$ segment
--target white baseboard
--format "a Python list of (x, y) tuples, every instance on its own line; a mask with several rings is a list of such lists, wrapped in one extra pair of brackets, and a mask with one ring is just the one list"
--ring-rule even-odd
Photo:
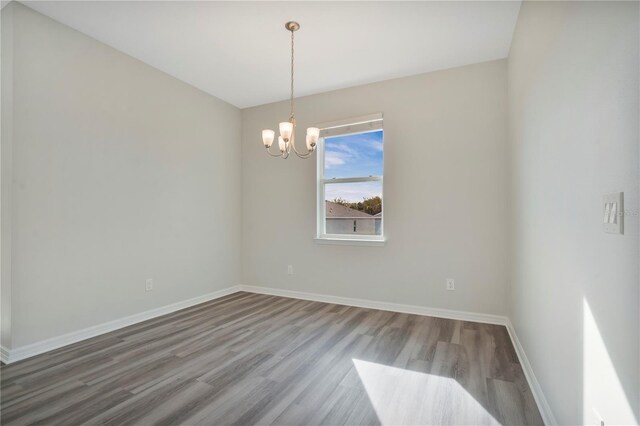
[(225, 289), (143, 312), (119, 319), (62, 335), (24, 346), (13, 349), (0, 348), (0, 354), (4, 363), (7, 364), (15, 362), (84, 340), (129, 326), (138, 323), (206, 302), (240, 291), (240, 286), (234, 286)]
[(396, 312), (437, 317), (458, 320), (470, 321), (482, 323), (505, 325), (508, 323), (508, 317), (490, 314), (476, 313), (411, 305), (393, 303), (328, 295), (271, 288), (254, 286), (240, 285), (241, 291), (314, 301), (343, 305)]
[(509, 320), (506, 326), (520, 363), (539, 410), (545, 425), (550, 426), (554, 426), (558, 424), (543, 393), (540, 385), (533, 371), (532, 367), (518, 338), (513, 325)]

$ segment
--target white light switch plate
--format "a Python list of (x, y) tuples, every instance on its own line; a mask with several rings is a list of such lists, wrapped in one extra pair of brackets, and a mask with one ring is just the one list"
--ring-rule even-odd
[(617, 193), (604, 194), (603, 199), (603, 228), (606, 233), (619, 234), (624, 234), (624, 212), (623, 195), (622, 191)]

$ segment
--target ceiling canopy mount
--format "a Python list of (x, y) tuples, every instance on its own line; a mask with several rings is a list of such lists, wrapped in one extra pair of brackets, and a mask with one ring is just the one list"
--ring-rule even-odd
[(285, 24), (285, 28), (289, 31), (294, 32), (300, 29), (300, 25), (298, 22), (294, 21), (289, 21)]

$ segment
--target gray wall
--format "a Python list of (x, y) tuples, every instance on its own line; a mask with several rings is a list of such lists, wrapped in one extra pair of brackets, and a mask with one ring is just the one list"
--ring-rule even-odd
[[(558, 421), (563, 424), (599, 424), (593, 409), (599, 412), (606, 424), (637, 424), (640, 393), (638, 201), (639, 185), (639, 118), (638, 2), (526, 2), (522, 5), (509, 60), (509, 89), (512, 228), (512, 269), (510, 293), (510, 316), (538, 379)], [(602, 228), (602, 194), (624, 190), (627, 215), (625, 236), (606, 234)]]
[[(2, 246), (11, 237), (11, 340), (2, 343), (14, 348), (235, 285), (240, 282), (240, 155), (241, 113), (236, 108), (14, 2), (3, 9), (3, 39), (13, 36), (13, 59), (2, 49), (3, 88), (13, 90), (13, 104), (8, 111), (3, 91), (2, 186)], [(13, 12), (13, 35), (4, 24), (6, 11)], [(154, 278), (155, 290), (145, 293), (146, 278)], [(11, 122), (13, 138), (5, 133), (5, 122)], [(5, 67), (13, 70), (13, 80), (6, 80)], [(13, 150), (10, 161), (5, 155)]]
[[(384, 113), (385, 149), (384, 209), (387, 243), (385, 247), (359, 247), (314, 244), (313, 238), (316, 232), (316, 161), (291, 158), (285, 161), (269, 157), (262, 146), (260, 134), (262, 129), (273, 128), (288, 115), (288, 102), (281, 102), (243, 110), (243, 284), (432, 307), (498, 314), (505, 314), (507, 221), (506, 90), (506, 60), (500, 60), (299, 98), (295, 101), (299, 132), (313, 124), (380, 112)], [(445, 291), (445, 278), (456, 278), (456, 292)], [(287, 275), (287, 264), (294, 265), (294, 275)]]
[(1, 41), (0, 50), (1, 54), (0, 67), (1, 82), (0, 87), (1, 115), (0, 134), (2, 143), (0, 145), (0, 232), (1, 236), (0, 257), (0, 343), (3, 348), (11, 348), (11, 208), (12, 162), (11, 144), (13, 128), (13, 7), (4, 7), (1, 14)]

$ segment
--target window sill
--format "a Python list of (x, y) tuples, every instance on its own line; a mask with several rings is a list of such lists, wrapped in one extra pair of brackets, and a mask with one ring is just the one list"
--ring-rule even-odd
[(386, 245), (386, 239), (380, 240), (359, 239), (333, 238), (323, 238), (316, 237), (314, 240), (316, 244), (329, 245), (340, 245), (359, 246), (382, 247)]

